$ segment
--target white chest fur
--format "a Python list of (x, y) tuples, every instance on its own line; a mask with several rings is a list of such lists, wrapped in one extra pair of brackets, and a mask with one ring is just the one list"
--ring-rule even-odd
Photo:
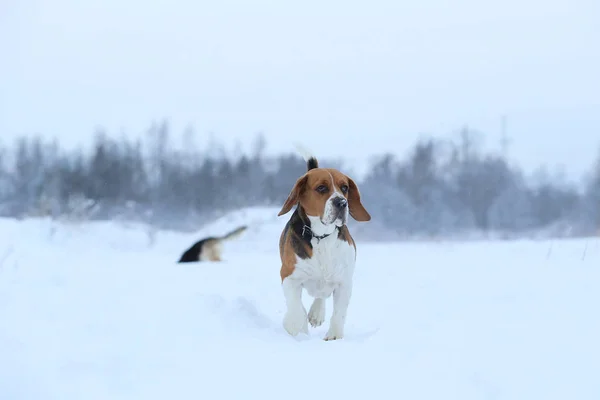
[[(308, 322), (314, 327), (320, 326), (324, 322), (326, 310), (325, 304), (328, 297), (333, 296), (333, 311), (329, 328), (325, 340), (341, 339), (344, 335), (344, 326), (348, 307), (351, 295), (356, 252), (353, 245), (338, 238), (338, 232), (335, 226), (322, 224), (317, 217), (308, 216), (311, 223), (311, 230), (314, 236), (329, 235), (319, 239), (314, 238), (310, 241), (313, 249), (311, 258), (302, 259), (298, 257), (292, 274), (285, 278), (282, 283), (287, 308), (283, 323), (285, 330), (294, 337), (300, 332), (308, 333)], [(302, 292), (304, 288), (314, 299), (308, 314), (302, 301)]]
[(352, 278), (355, 265), (355, 250), (353, 246), (345, 241), (338, 239), (336, 232), (331, 235), (320, 240), (314, 238), (310, 241), (313, 247), (313, 253), (311, 258), (303, 259), (298, 258), (294, 271), (291, 277), (299, 282), (304, 289), (313, 297), (318, 298), (328, 298), (336, 287)]

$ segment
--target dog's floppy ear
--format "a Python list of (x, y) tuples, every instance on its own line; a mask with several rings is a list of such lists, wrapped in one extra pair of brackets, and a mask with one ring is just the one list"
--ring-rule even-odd
[(283, 215), (290, 211), (293, 206), (298, 202), (300, 196), (305, 188), (308, 178), (309, 177), (305, 174), (297, 180), (282, 208), (278, 215), (279, 216)]
[(348, 177), (349, 183), (348, 199), (349, 209), (350, 214), (355, 220), (363, 222), (370, 221), (371, 217), (370, 215), (364, 207), (361, 202), (360, 193), (357, 185), (352, 179)]

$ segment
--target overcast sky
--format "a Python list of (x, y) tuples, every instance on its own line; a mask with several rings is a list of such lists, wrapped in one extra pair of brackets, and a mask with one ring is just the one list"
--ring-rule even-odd
[(302, 140), (320, 156), (342, 156), (364, 160), (367, 154), (393, 150), (402, 155), (421, 133), (445, 136), (466, 124), (486, 133), (488, 145), (498, 146), (501, 115), (507, 115), (507, 129), (512, 141), (511, 156), (529, 170), (541, 164), (563, 165), (570, 176), (577, 177), (587, 171), (600, 149), (600, 3), (596, 0), (505, 0), (501, 2), (422, 0), (319, 1), (289, 2), (258, 0), (180, 1), (65, 0), (1, 0), (0, 5), (0, 130), (3, 143), (19, 135), (37, 133), (50, 137), (57, 136), (66, 145), (88, 144), (95, 126), (102, 126), (115, 135), (122, 131), (132, 136), (141, 134), (155, 118), (168, 117), (178, 134), (189, 124), (200, 134), (213, 133), (230, 145), (262, 130), (269, 140), (269, 151), (293, 151), (292, 140)]

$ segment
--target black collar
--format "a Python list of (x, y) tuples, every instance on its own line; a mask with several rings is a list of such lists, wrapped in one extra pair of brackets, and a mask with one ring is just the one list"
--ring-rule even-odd
[(333, 232), (328, 234), (321, 235), (319, 236), (315, 235), (310, 226), (309, 226), (305, 224), (302, 229), (302, 234), (301, 232), (302, 237), (306, 238), (308, 236), (309, 243), (312, 238), (313, 238), (317, 239), (317, 243), (319, 243), (321, 239), (323, 239), (329, 236), (339, 229), (339, 227), (335, 225), (335, 228)]

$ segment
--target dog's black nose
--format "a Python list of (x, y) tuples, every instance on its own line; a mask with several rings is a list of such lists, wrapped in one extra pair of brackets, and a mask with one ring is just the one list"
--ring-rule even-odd
[(336, 198), (332, 200), (333, 204), (336, 208), (342, 209), (346, 207), (347, 205), (347, 201), (345, 198), (341, 197), (336, 197)]

